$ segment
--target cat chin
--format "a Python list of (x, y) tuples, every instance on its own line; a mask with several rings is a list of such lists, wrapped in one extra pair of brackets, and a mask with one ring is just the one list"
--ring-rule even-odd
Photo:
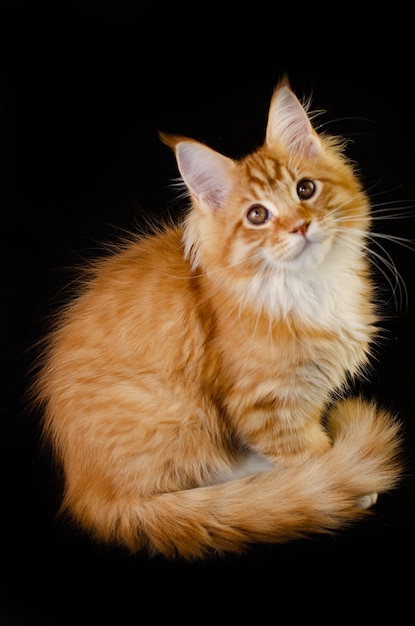
[(323, 242), (314, 242), (307, 240), (300, 250), (293, 251), (282, 258), (275, 259), (277, 258), (272, 257), (268, 259), (274, 269), (286, 271), (288, 272), (315, 268), (321, 265), (329, 254), (331, 247), (331, 242), (327, 240)]

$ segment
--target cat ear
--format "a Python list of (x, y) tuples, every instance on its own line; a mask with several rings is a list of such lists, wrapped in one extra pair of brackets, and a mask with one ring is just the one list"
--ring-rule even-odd
[(231, 189), (233, 182), (233, 172), (235, 165), (233, 160), (196, 141), (184, 138), (161, 134), (162, 141), (174, 149), (180, 173), (188, 189), (201, 207), (210, 210), (218, 210)]
[(287, 80), (285, 78), (277, 87), (274, 92), (270, 105), (266, 134), (266, 144), (271, 147), (283, 145), (293, 152), (298, 153), (310, 158), (317, 156), (321, 151), (321, 144), (317, 134), (314, 130), (309, 119), (306, 111), (290, 88)]

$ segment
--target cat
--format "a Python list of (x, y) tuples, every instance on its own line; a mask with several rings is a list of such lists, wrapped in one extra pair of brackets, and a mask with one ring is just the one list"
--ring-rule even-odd
[(31, 395), (42, 411), (42, 432), (63, 471), (64, 485), (60, 510), (96, 541), (167, 558), (197, 559), (243, 552), (256, 543), (281, 543), (321, 533), (334, 533), (369, 514), (379, 494), (395, 488), (402, 476), (400, 419), (373, 401), (351, 393), (351, 383), (366, 372), (378, 337), (381, 314), (366, 247), (371, 221), (371, 204), (341, 139), (316, 130), (308, 106), (296, 96), (287, 76), (281, 77), (272, 94), (263, 145), (244, 157), (234, 160), (196, 140), (160, 132), (160, 139), (173, 151), (189, 205), (182, 217), (149, 233), (131, 237), (111, 253), (93, 262), (72, 300), (57, 314), (43, 349)]

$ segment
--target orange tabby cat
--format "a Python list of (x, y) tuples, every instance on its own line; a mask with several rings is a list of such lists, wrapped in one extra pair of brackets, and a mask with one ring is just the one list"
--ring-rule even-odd
[(400, 475), (398, 422), (386, 411), (360, 398), (343, 399), (349, 379), (364, 371), (376, 333), (378, 315), (365, 247), (371, 220), (369, 202), (339, 141), (314, 131), (309, 116), (284, 77), (276, 87), (270, 106), (264, 145), (241, 160), (233, 160), (191, 139), (162, 135), (162, 140), (173, 148), (191, 205), (182, 223), (126, 243), (119, 251), (98, 262), (79, 294), (61, 314), (50, 336), (34, 391), (44, 410), (44, 432), (62, 466), (65, 482), (62, 510), (99, 540), (167, 556), (200, 557), (213, 553), (238, 552), (253, 542), (282, 542), (313, 533), (330, 532), (362, 517), (379, 493), (395, 487)]

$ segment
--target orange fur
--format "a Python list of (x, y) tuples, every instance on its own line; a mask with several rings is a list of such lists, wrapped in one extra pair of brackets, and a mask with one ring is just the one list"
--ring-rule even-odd
[(378, 315), (365, 247), (371, 208), (352, 166), (345, 157), (340, 142), (315, 132), (306, 112), (284, 79), (276, 88), (271, 102), (264, 146), (242, 159), (232, 160), (195, 141), (162, 134), (162, 138), (173, 150), (191, 202), (183, 223), (129, 242), (119, 251), (100, 261), (75, 299), (62, 311), (49, 338), (33, 394), (44, 410), (44, 432), (65, 472), (65, 489), (62, 507), (80, 526), (100, 540), (168, 556), (201, 557), (212, 552), (238, 552), (251, 542), (283, 542), (312, 533), (330, 532), (364, 516), (367, 496), (394, 488), (400, 475), (398, 422), (384, 410), (360, 398), (340, 399), (346, 393), (348, 380), (365, 370), (376, 333)]

